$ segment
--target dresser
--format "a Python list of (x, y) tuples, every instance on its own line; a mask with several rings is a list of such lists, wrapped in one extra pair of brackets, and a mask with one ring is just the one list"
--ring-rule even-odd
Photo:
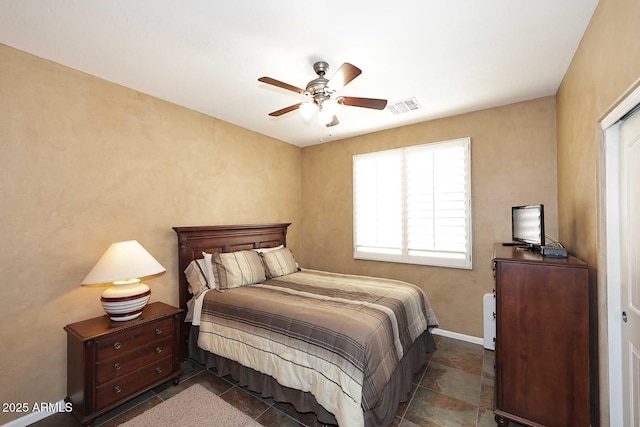
[(496, 302), (496, 345), (495, 414), (498, 425), (507, 426), (510, 420), (528, 426), (567, 427), (590, 426), (589, 327), (589, 273), (587, 264), (573, 257), (565, 258), (544, 257), (539, 253), (498, 244), (494, 248), (494, 263)]
[(129, 321), (121, 322), (111, 321), (107, 315), (67, 325), (64, 329), (67, 333), (67, 401), (72, 403), (74, 414), (82, 424), (90, 424), (100, 415), (170, 380), (176, 385), (181, 374), (179, 359), (179, 321), (182, 310), (160, 302), (146, 305), (140, 318)]

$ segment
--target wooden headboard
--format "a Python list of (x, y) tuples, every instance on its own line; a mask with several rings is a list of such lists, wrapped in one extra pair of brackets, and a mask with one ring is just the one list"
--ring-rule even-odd
[(278, 223), (274, 224), (246, 225), (208, 226), (197, 226), (173, 227), (178, 239), (178, 266), (179, 304), (183, 311), (181, 322), (181, 353), (183, 357), (187, 358), (187, 344), (185, 334), (188, 336), (190, 325), (184, 323), (187, 307), (187, 301), (191, 299), (191, 295), (188, 290), (188, 285), (184, 271), (191, 261), (203, 257), (202, 252), (214, 253), (219, 252), (231, 252), (261, 248), (273, 247), (286, 244), (287, 229), (290, 223)]

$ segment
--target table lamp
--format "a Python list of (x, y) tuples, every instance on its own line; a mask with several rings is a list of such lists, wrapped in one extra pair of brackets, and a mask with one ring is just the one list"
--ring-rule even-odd
[(140, 282), (140, 278), (166, 272), (165, 268), (135, 240), (131, 240), (113, 243), (102, 256), (82, 282), (82, 285), (113, 283), (102, 295), (101, 301), (105, 311), (113, 321), (125, 321), (134, 319), (141, 315), (142, 310), (149, 300), (151, 292), (149, 286)]

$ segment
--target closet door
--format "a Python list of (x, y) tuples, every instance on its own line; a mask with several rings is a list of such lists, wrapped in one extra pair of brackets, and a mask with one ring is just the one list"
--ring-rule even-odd
[(640, 212), (640, 112), (636, 112), (623, 123), (620, 129), (620, 286), (622, 315), (620, 321), (622, 325), (622, 369), (624, 425), (635, 426), (640, 426), (640, 225), (638, 221), (638, 212)]

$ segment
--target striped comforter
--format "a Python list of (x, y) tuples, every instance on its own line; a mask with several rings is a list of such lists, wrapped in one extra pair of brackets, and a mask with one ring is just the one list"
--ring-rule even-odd
[(428, 328), (437, 326), (437, 320), (423, 291), (408, 283), (386, 279), (303, 270), (298, 272), (266, 281), (262, 284), (237, 288), (222, 292), (208, 292), (203, 303), (198, 344), (203, 349), (230, 359), (275, 378), (281, 385), (312, 393), (319, 404), (335, 415), (340, 427), (363, 426), (363, 411), (375, 407), (382, 391), (405, 351)]

